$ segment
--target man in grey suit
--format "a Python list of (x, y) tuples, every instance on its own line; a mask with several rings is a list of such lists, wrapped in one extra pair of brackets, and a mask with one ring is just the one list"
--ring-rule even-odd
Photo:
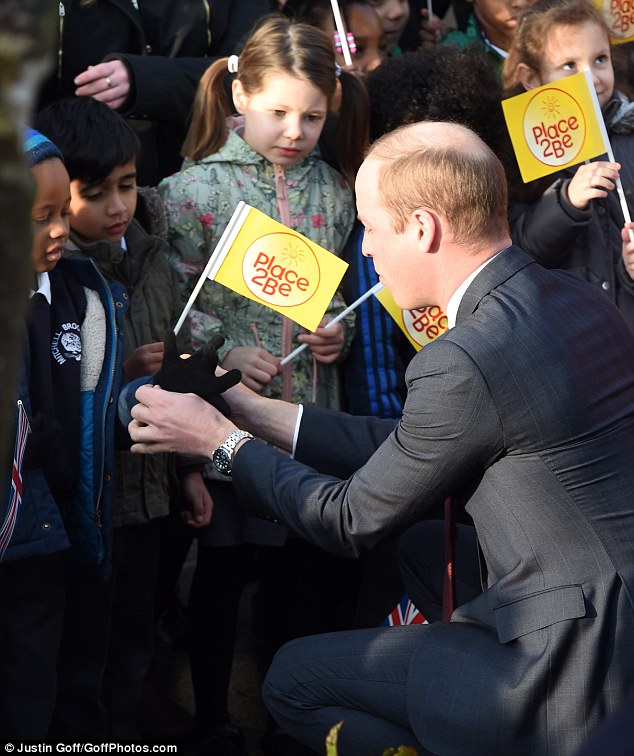
[[(403, 743), (423, 753), (463, 756), (571, 755), (603, 717), (616, 708), (634, 682), (634, 339), (617, 310), (594, 288), (561, 272), (544, 270), (510, 242), (506, 214), (506, 183), (501, 164), (475, 134), (456, 124), (420, 123), (400, 129), (375, 142), (357, 177), (358, 214), (365, 226), (364, 250), (402, 309), (437, 303), (446, 311), (451, 329), (416, 355), (407, 371), (408, 396), (400, 422), (355, 417), (264, 399), (237, 385), (224, 394), (233, 409), (232, 422), (197, 397), (145, 387), (138, 390), (130, 430), (137, 452), (179, 451), (211, 456), (218, 468), (231, 472), (238, 495), (322, 547), (354, 556), (386, 535), (414, 525), (449, 494), (457, 498), (474, 521), (483, 564), (483, 591), (455, 611), (449, 623), (363, 630), (298, 639), (279, 650), (263, 685), (266, 702), (278, 722), (292, 735), (321, 753), (328, 728), (341, 719), (340, 753), (363, 756)], [(252, 440), (240, 427), (295, 453), (293, 460)]]

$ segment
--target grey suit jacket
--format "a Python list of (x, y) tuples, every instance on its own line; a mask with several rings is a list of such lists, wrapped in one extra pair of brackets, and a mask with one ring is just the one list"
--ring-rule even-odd
[(236, 456), (233, 479), (239, 494), (323, 547), (356, 554), (387, 533), (423, 519), (430, 508), (449, 494), (466, 496), (466, 508), (473, 519), (487, 568), (487, 584), (481, 596), (454, 611), (452, 622), (423, 626), (408, 678), (408, 710), (415, 735), (432, 753), (462, 755), (572, 754), (595, 724), (618, 704), (634, 677), (634, 339), (615, 307), (600, 292), (562, 272), (544, 270), (515, 246), (495, 258), (471, 283), (461, 302), (456, 327), (418, 353), (407, 370), (408, 397), (399, 423), (307, 410), (302, 421), (297, 457), (313, 465), (298, 475), (298, 464), (251, 442)]

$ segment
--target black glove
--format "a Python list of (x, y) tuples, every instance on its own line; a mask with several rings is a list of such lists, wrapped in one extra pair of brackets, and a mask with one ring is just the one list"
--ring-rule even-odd
[(164, 355), (161, 368), (154, 376), (153, 383), (168, 391), (196, 394), (212, 405), (226, 416), (231, 414), (230, 407), (221, 396), (222, 392), (235, 385), (241, 380), (241, 372), (235, 368), (217, 378), (214, 371), (218, 365), (217, 349), (224, 343), (224, 337), (218, 334), (200, 349), (187, 359), (183, 359), (179, 356), (175, 335), (172, 330), (164, 333)]

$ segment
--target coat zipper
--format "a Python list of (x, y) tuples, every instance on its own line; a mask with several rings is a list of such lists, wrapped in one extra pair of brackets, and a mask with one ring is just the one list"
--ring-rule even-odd
[(63, 48), (63, 37), (65, 13), (65, 7), (63, 2), (59, 2), (58, 10), (59, 20), (59, 35), (58, 46), (57, 63), (58, 61), (57, 70), (58, 91), (61, 92), (62, 76)]

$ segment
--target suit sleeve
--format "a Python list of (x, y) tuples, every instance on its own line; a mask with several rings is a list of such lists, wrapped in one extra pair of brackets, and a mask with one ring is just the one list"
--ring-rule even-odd
[[(389, 421), (347, 417), (331, 418), (325, 413), (308, 412), (303, 420), (298, 449), (302, 461), (289, 459), (257, 442), (251, 442), (241, 447), (234, 462), (233, 483), (240, 498), (266, 516), (279, 520), (310, 541), (330, 551), (356, 556), (391, 533), (402, 530), (430, 514), (445, 497), (476, 481), (503, 452), (503, 429), (487, 385), (479, 370), (461, 348), (447, 340), (442, 339), (429, 345), (414, 358), (407, 372), (408, 395), (402, 418), (390, 433), (380, 442)], [(324, 468), (324, 454), (332, 452), (353, 466), (365, 457), (366, 461), (346, 479), (318, 472), (309, 456), (312, 450), (318, 464)], [(321, 438), (330, 436), (329, 449), (317, 453), (318, 442), (310, 443), (301, 438), (312, 434)], [(368, 452), (375, 442), (380, 444), (374, 453)]]

